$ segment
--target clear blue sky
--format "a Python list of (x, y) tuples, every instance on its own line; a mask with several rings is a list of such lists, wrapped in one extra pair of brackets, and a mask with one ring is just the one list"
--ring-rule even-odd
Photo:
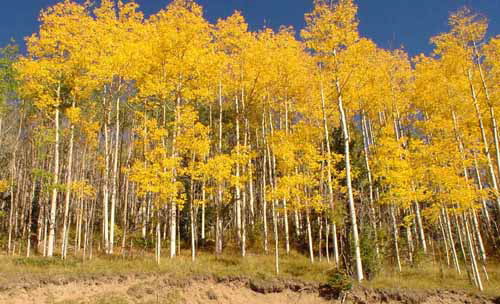
[[(500, 0), (358, 0), (359, 9), (360, 29), (362, 35), (371, 38), (381, 47), (390, 48), (402, 46), (412, 55), (429, 52), (432, 48), (429, 44), (429, 38), (436, 34), (447, 30), (447, 19), (448, 13), (464, 5), (468, 5), (476, 11), (486, 15), (490, 21), (489, 35), (500, 35)], [(311, 10), (313, 0), (197, 0), (205, 9), (205, 15), (211, 22), (215, 22), (218, 18), (228, 16), (236, 9), (242, 11), (253, 30), (257, 30), (266, 24), (277, 29), (281, 25), (292, 25), (298, 30), (304, 26), (303, 14)], [(37, 17), (42, 8), (55, 4), (59, 0), (2, 0), (0, 6), (0, 46), (6, 45), (12, 36), (19, 44), (24, 44), (23, 38), (36, 31), (38, 27)], [(137, 0), (145, 14), (154, 13), (168, 4), (170, 0)]]

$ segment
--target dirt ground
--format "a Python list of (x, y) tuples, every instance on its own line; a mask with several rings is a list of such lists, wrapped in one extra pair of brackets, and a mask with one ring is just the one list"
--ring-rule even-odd
[(198, 278), (191, 280), (183, 280), (173, 279), (167, 276), (156, 277), (136, 275), (137, 276), (112, 278), (113, 277), (92, 278), (81, 280), (76, 280), (61, 278), (37, 284), (33, 282), (27, 282), (15, 284), (0, 291), (0, 303), (11, 304), (45, 303), (70, 304), (76, 303), (109, 304), (136, 303), (157, 303), (161, 304), (174, 303), (196, 304), (201, 303), (229, 303), (240, 304), (267, 303), (271, 304), (294, 303), (332, 303), (319, 296), (318, 292), (312, 291), (295, 291), (282, 287), (272, 291), (273, 286), (267, 287), (252, 286), (260, 291), (255, 291), (248, 287), (249, 283), (238, 279), (217, 282), (212, 279)]
[(344, 303), (368, 304), (375, 303), (418, 303), (427, 304), (436, 303), (447, 304), (464, 303), (475, 304), (500, 303), (500, 298), (491, 298), (459, 292), (442, 290), (422, 290), (418, 291), (393, 289), (376, 289), (357, 287), (346, 295), (334, 296), (325, 292), (321, 287), (301, 282), (248, 280), (244, 278), (230, 278), (216, 279), (208, 277), (194, 277), (190, 279), (177, 279), (167, 275), (136, 274), (134, 275), (74, 277), (66, 276), (47, 276), (51, 279), (31, 277), (28, 276), (11, 280), (7, 278), (0, 278), (0, 303), (4, 304), (88, 304), (127, 304), (131, 303), (146, 304), (168, 304), (173, 303), (196, 304), (200, 303), (239, 304), (280, 304), (291, 303), (298, 304), (341, 303), (344, 297)]

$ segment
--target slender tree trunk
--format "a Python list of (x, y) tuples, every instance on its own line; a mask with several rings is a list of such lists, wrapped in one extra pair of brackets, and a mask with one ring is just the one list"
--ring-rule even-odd
[(236, 221), (237, 235), (241, 250), (241, 255), (244, 256), (244, 250), (245, 252), (244, 246), (242, 240), (242, 222), (241, 193), (241, 189), (239, 184), (240, 182), (240, 165), (239, 161), (240, 157), (240, 131), (239, 114), (240, 116), (239, 109), (239, 101), (237, 96), (235, 99), (235, 106), (236, 112), (235, 123), (236, 129), (235, 127), (236, 137), (236, 154), (238, 160), (236, 164), (236, 185), (235, 189), (236, 191), (235, 195), (236, 207)]
[(246, 192), (244, 189), (243, 193), (242, 208), (242, 230), (241, 249), (241, 253), (244, 258), (246, 255), (246, 233), (247, 235), (246, 228), (246, 218), (247, 210), (246, 212), (247, 207), (246, 202)]
[(109, 253), (112, 254), (114, 249), (114, 237), (115, 215), (116, 205), (118, 198), (118, 190), (119, 176), (118, 171), (119, 155), (120, 133), (120, 98), (117, 98), (116, 103), (116, 114), (115, 137), (115, 142), (113, 162), (112, 192), (111, 198), (111, 202), (109, 236)]
[(353, 237), (353, 242), (355, 255), (356, 271), (356, 276), (358, 281), (362, 281), (364, 277), (360, 249), (360, 244), (358, 232), (356, 211), (353, 194), (351, 172), (349, 138), (348, 128), (347, 124), (347, 120), (343, 105), (341, 88), (339, 79), (336, 79), (336, 87), (338, 96), (337, 98), (338, 108), (340, 113), (341, 127), (343, 132), (345, 168), (346, 174), (347, 192), (348, 196), (349, 210), (351, 221)]
[(206, 210), (205, 212), (206, 206), (206, 198), (205, 181), (203, 181), (202, 186), (202, 205), (201, 224), (201, 239), (204, 240), (205, 240), (205, 232)]
[[(500, 148), (498, 130), (494, 107), (490, 97), (489, 89), (487, 85), (482, 66), (480, 59), (481, 57), (476, 43), (474, 41), (473, 46), (474, 52), (477, 58), (476, 63), (478, 67), (484, 94), (489, 110), (491, 122), (491, 125), (496, 154), (497, 170), (498, 176), (500, 176)], [(500, 214), (500, 197), (497, 191), (497, 210), (499, 216)], [(470, 73), (469, 71), (469, 80), (474, 100), (475, 99), (475, 95)]]
[(397, 264), (398, 270), (400, 272), (402, 272), (402, 267), (400, 258), (399, 247), (399, 236), (395, 215), (395, 207), (391, 205), (390, 208), (390, 212), (392, 227), (393, 233), (394, 247)]
[(128, 211), (129, 206), (128, 204), (129, 198), (130, 192), (129, 194), (130, 188), (130, 183), (128, 179), (128, 176), (126, 174), (125, 181), (125, 187), (124, 206), (122, 223), (123, 227), (123, 231), (121, 249), (122, 255), (125, 255), (126, 243), (127, 234), (128, 230), (128, 221), (129, 209)]
[(177, 213), (176, 207), (176, 203), (173, 201), (170, 205), (170, 258), (174, 258), (176, 254), (176, 241), (177, 229), (176, 227), (177, 221), (176, 217)]
[(47, 249), (48, 231), (49, 215), (48, 206), (44, 206), (44, 212), (43, 231), (43, 256), (46, 257), (47, 255)]
[[(466, 159), (463, 142), (462, 143), (461, 137), (459, 132), (458, 123), (456, 115), (454, 111), (452, 111), (452, 117), (457, 141), (462, 159), (462, 163), (463, 167), (464, 175), (467, 181), (469, 179), (469, 175), (467, 169), (466, 163)], [(485, 218), (486, 227), (490, 235), (492, 235), (493, 231), (488, 209), (487, 209), (485, 197), (481, 195), (481, 200), (483, 208), (483, 214)], [(474, 150), (472, 152), (474, 161), (478, 187), (480, 191), (484, 188), (481, 180), (481, 176), (479, 172), (477, 161)], [(496, 225), (494, 222), (495, 226), (496, 231)]]
[[(267, 215), (267, 206), (266, 189), (267, 161), (267, 157), (268, 159), (267, 153), (264, 152), (263, 158), (262, 171), (262, 189), (261, 189), (263, 201), (262, 212), (263, 221), (264, 241), (264, 250), (267, 255), (268, 252), (268, 238)], [(262, 125), (262, 136), (264, 142), (265, 140), (265, 114), (263, 114)]]
[(161, 254), (161, 219), (160, 210), (157, 210), (156, 213), (157, 220), (156, 225), (156, 233), (155, 252), (155, 260), (158, 265), (160, 264)]
[(419, 202), (415, 200), (414, 203), (418, 229), (420, 241), (421, 241), (421, 244), (424, 254), (427, 254), (427, 245), (424, 231), (422, 219), (420, 211), (420, 207)]
[(413, 262), (413, 257), (414, 249), (413, 238), (410, 226), (407, 226), (405, 227), (407, 240), (408, 254), (408, 259), (411, 265)]
[(254, 209), (255, 201), (254, 187), (253, 174), (253, 169), (252, 162), (249, 158), (248, 163), (248, 176), (249, 182), (248, 180), (249, 200), (250, 221), (250, 223), (253, 229), (254, 228), (255, 222), (255, 207)]
[(30, 239), (31, 239), (30, 243), (33, 247), (35, 254), (38, 254), (39, 236), (38, 238), (39, 226), (40, 203), (40, 198), (41, 184), (36, 178), (34, 181), (34, 192), (31, 209), (30, 228)]
[[(74, 136), (74, 126), (75, 125), (71, 124), (70, 129), (70, 139), (68, 155), (67, 172), (66, 191), (65, 198), (64, 217), (63, 222), (62, 239), (61, 258), (65, 260), (66, 256), (68, 243), (68, 235), (67, 230), (69, 229), (68, 225), (69, 219), (69, 211), (71, 195), (72, 174), (73, 158)], [(73, 101), (72, 107), (75, 108), (75, 102)]]
[(15, 146), (11, 163), (11, 169), (10, 185), (9, 189), (10, 193), (9, 219), (8, 226), (8, 247), (7, 254), (14, 254), (13, 234), (15, 234), (15, 217), (17, 213), (16, 201), (15, 196), (14, 186), (16, 182), (17, 168), (17, 143), (22, 129), (22, 125), (20, 121), (18, 135)]
[(466, 230), (466, 234), (469, 251), (469, 254), (471, 262), (471, 266), (472, 268), (475, 281), (480, 291), (483, 291), (483, 286), (482, 282), (477, 265), (477, 263), (474, 248), (472, 241), (472, 237), (470, 232), (468, 220), (466, 216), (464, 216), (465, 226)]
[[(177, 205), (176, 200), (172, 196), (170, 206), (170, 258), (174, 258), (176, 256), (177, 228), (178, 230), (177, 223), (178, 219), (177, 218)], [(178, 125), (180, 113), (180, 97), (177, 97), (175, 109), (175, 118), (173, 135), (172, 144), (172, 156), (175, 157), (177, 156), (176, 144), (178, 132)], [(173, 182), (177, 181), (176, 180), (176, 170), (177, 169), (173, 168)]]
[[(221, 214), (221, 210), (223, 202), (223, 181), (217, 181), (217, 189), (216, 216), (215, 250), (217, 256), (222, 253), (222, 236), (223, 224)], [(222, 155), (222, 134), (223, 136), (222, 129), (223, 124), (222, 91), (222, 83), (223, 82), (219, 81), (219, 92), (218, 96), (219, 116), (219, 124), (218, 149), (218, 153)]]
[(277, 213), (276, 206), (276, 200), (274, 200), (272, 206), (273, 226), (274, 233), (275, 247), (275, 271), (278, 276), (279, 273), (279, 246), (278, 227)]
[(325, 251), (327, 262), (329, 263), (331, 262), (330, 259), (329, 242), (330, 228), (328, 220), (328, 217), (325, 217)]
[[(59, 129), (60, 111), (59, 107), (56, 107), (55, 112), (55, 136), (54, 159), (54, 168), (53, 175), (54, 173), (53, 182), (54, 187), (52, 190), (51, 203), (50, 208), (49, 229), (48, 233), (47, 256), (52, 257), (54, 252), (55, 238), (56, 219), (57, 211), (57, 203), (58, 189), (56, 185), (59, 183), (59, 150), (60, 140)], [(61, 89), (59, 87), (58, 91)]]
[(191, 179), (190, 184), (191, 187), (190, 192), (190, 211), (189, 209), (190, 215), (190, 224), (191, 244), (191, 257), (192, 261), (195, 261), (196, 255), (196, 246), (195, 242), (196, 238), (195, 221), (194, 208), (194, 184), (193, 179)]
[(314, 257), (313, 242), (311, 225), (310, 216), (310, 209), (307, 205), (306, 208), (306, 220), (307, 230), (308, 242), (309, 254), (311, 263), (314, 263)]
[(453, 236), (451, 229), (451, 225), (449, 219), (448, 213), (446, 209), (442, 208), (441, 210), (442, 214), (448, 237), (451, 250), (452, 254), (452, 256), (456, 271), (460, 274), (461, 274), (460, 263), (459, 265), (458, 257), (456, 252), (456, 248)]
[(471, 71), (469, 69), (468, 73), (468, 77), (471, 94), (473, 103), (475, 109), (476, 115), (481, 133), (483, 144), (483, 150), (486, 157), (491, 178), (492, 185), (496, 196), (497, 209), (500, 215), (500, 196), (498, 186), (497, 179), (494, 168), (491, 158), (488, 141), (483, 123), (483, 121), (478, 99), (477, 96), (476, 91), (473, 84), (472, 79)]
[(83, 218), (83, 199), (79, 199), (77, 208), (76, 213), (77, 218), (75, 236), (74, 254), (76, 255), (80, 250), (81, 249)]
[(223, 197), (222, 182), (219, 182), (218, 189), (217, 203), (216, 210), (216, 235), (215, 247), (216, 255), (218, 255), (222, 254), (222, 233), (223, 225), (221, 213), (221, 210), (223, 202)]
[(299, 237), (301, 234), (301, 230), (300, 223), (299, 214), (298, 210), (294, 210), (294, 214), (295, 230), (296, 237)]
[(377, 228), (376, 221), (376, 217), (374, 205), (373, 182), (371, 168), (369, 158), (369, 143), (368, 132), (366, 124), (366, 118), (364, 112), (361, 119), (362, 130), (365, 165), (367, 172), (369, 191), (369, 207), (370, 215), (369, 219), (373, 230), (374, 241), (375, 245), (375, 250), (377, 259), (381, 258), (380, 257)]
[(9, 225), (8, 232), (8, 251), (7, 249), (8, 254), (12, 254), (13, 242), (14, 222), (14, 213), (16, 209), (14, 195), (14, 188), (13, 183), (12, 181), (10, 188), (11, 198), (10, 196), (9, 218), (9, 222), (8, 227)]
[(323, 258), (323, 249), (322, 251), (323, 245), (323, 238), (322, 240), (323, 232), (323, 220), (322, 216), (317, 217), (318, 221), (319, 228), (318, 235), (318, 253), (319, 261), (321, 262)]
[(177, 254), (180, 254), (180, 244), (181, 240), (180, 231), (180, 224), (181, 214), (181, 210), (178, 206), (177, 211), (177, 218), (176, 216), (177, 222), (177, 226), (176, 224), (177, 230), (177, 236), (176, 240), (177, 250)]
[[(465, 262), (467, 262), (467, 256), (464, 244), (464, 233), (458, 218), (457, 214), (455, 212), (455, 217), (454, 215), (456, 226), (457, 234), (459, 238), (459, 242), (461, 251), (464, 261)], [(466, 265), (466, 269), (468, 273), (468, 269)]]
[(447, 238), (443, 224), (442, 216), (441, 215), (438, 217), (438, 221), (439, 223), (442, 236), (445, 247), (445, 251), (447, 264), (448, 268), (450, 265), (450, 261), (448, 243), (448, 238)]
[(103, 202), (102, 200), (103, 207), (102, 211), (103, 217), (103, 233), (102, 231), (104, 246), (104, 250), (106, 254), (109, 253), (109, 173), (110, 169), (109, 167), (110, 157), (109, 128), (110, 112), (109, 112), (106, 119), (104, 126), (104, 134), (105, 156), (105, 168), (103, 184)]
[(283, 207), (284, 217), (285, 235), (285, 242), (286, 254), (289, 255), (290, 253), (290, 245), (289, 228), (289, 224), (287, 207), (287, 203), (286, 199), (283, 199)]
[(487, 281), (489, 281), (489, 276), (486, 267), (486, 253), (481, 233), (479, 227), (479, 225), (475, 210), (473, 208), (470, 212), (470, 216), (472, 221), (472, 228), (473, 234), (475, 237), (477, 241), (477, 245), (479, 253), (479, 257), (481, 261), (482, 267), (486, 280)]
[[(334, 197), (332, 176), (331, 167), (332, 169), (331, 156), (332, 158), (331, 151), (329, 135), (329, 131), (326, 113), (326, 106), (325, 101), (324, 90), (322, 80), (321, 83), (321, 99), (322, 105), (323, 125), (325, 141), (326, 148), (327, 154), (327, 176), (328, 190), (330, 210), (334, 211)], [(337, 239), (335, 236), (333, 239), (333, 247), (336, 252), (335, 259), (337, 266), (338, 264), (338, 251), (337, 247), (338, 247)], [(336, 231), (336, 225), (335, 221), (332, 221), (332, 231)]]
[[(492, 226), (492, 221), (495, 226), (497, 224), (493, 221), (491, 219), (487, 205), (486, 200), (483, 195), (482, 197), (481, 195), (482, 210), (486, 224), (486, 225), (491, 234), (493, 229)], [(480, 191), (484, 190), (483, 189), (483, 185), (481, 175), (480, 173), (478, 163), (474, 153), (474, 167), (476, 175), (477, 181), (477, 186)]]

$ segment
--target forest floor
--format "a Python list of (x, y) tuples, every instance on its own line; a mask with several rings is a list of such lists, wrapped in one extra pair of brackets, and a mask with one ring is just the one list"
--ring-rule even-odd
[[(64, 261), (59, 259), (9, 257), (0, 255), (0, 304), (48, 303), (52, 304), (118, 304), (221, 303), (251, 304), (264, 303), (274, 304), (295, 303), (342, 303), (322, 286), (328, 279), (328, 270), (334, 267), (325, 261), (310, 263), (306, 257), (296, 254), (280, 259), (280, 276), (274, 275), (274, 261), (272, 256), (248, 256), (243, 258), (225, 255), (218, 258), (208, 254), (198, 255), (196, 262), (192, 262), (188, 252), (184, 252), (173, 260), (164, 257), (159, 266), (155, 264), (153, 257), (147, 256), (133, 258), (111, 257), (96, 257), (89, 261), (71, 258)], [(438, 269), (430, 262), (423, 263), (417, 268), (406, 267), (402, 274), (387, 268), (372, 280), (356, 285), (345, 295), (346, 303), (441, 303), (445, 304), (460, 303), (500, 303), (500, 268), (498, 264), (488, 266), (490, 280), (485, 283), (485, 291), (481, 293), (470, 286), (466, 273), (459, 275), (452, 269)]]

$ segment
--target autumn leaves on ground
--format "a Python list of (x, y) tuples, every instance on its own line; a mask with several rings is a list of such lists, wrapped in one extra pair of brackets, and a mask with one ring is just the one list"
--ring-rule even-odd
[(251, 32), (240, 11), (211, 25), (203, 16), (202, 7), (192, 0), (173, 0), (161, 11), (146, 17), (136, 3), (109, 0), (77, 2), (66, 0), (40, 12), (40, 30), (26, 39), (27, 53), (19, 54), (16, 45), (5, 46), (0, 53), (0, 240), (0, 303), (17, 303), (323, 303), (327, 301), (431, 303), (492, 303), (499, 295), (500, 145), (496, 117), (500, 99), (500, 37), (485, 38), (487, 19), (466, 8), (450, 13), (448, 32), (432, 37), (433, 53), (410, 58), (403, 49), (385, 50), (358, 34), (357, 5), (353, 0), (315, 0), (313, 11), (305, 15), (306, 26), (303, 30), (284, 27), (277, 31), (267, 28)]

